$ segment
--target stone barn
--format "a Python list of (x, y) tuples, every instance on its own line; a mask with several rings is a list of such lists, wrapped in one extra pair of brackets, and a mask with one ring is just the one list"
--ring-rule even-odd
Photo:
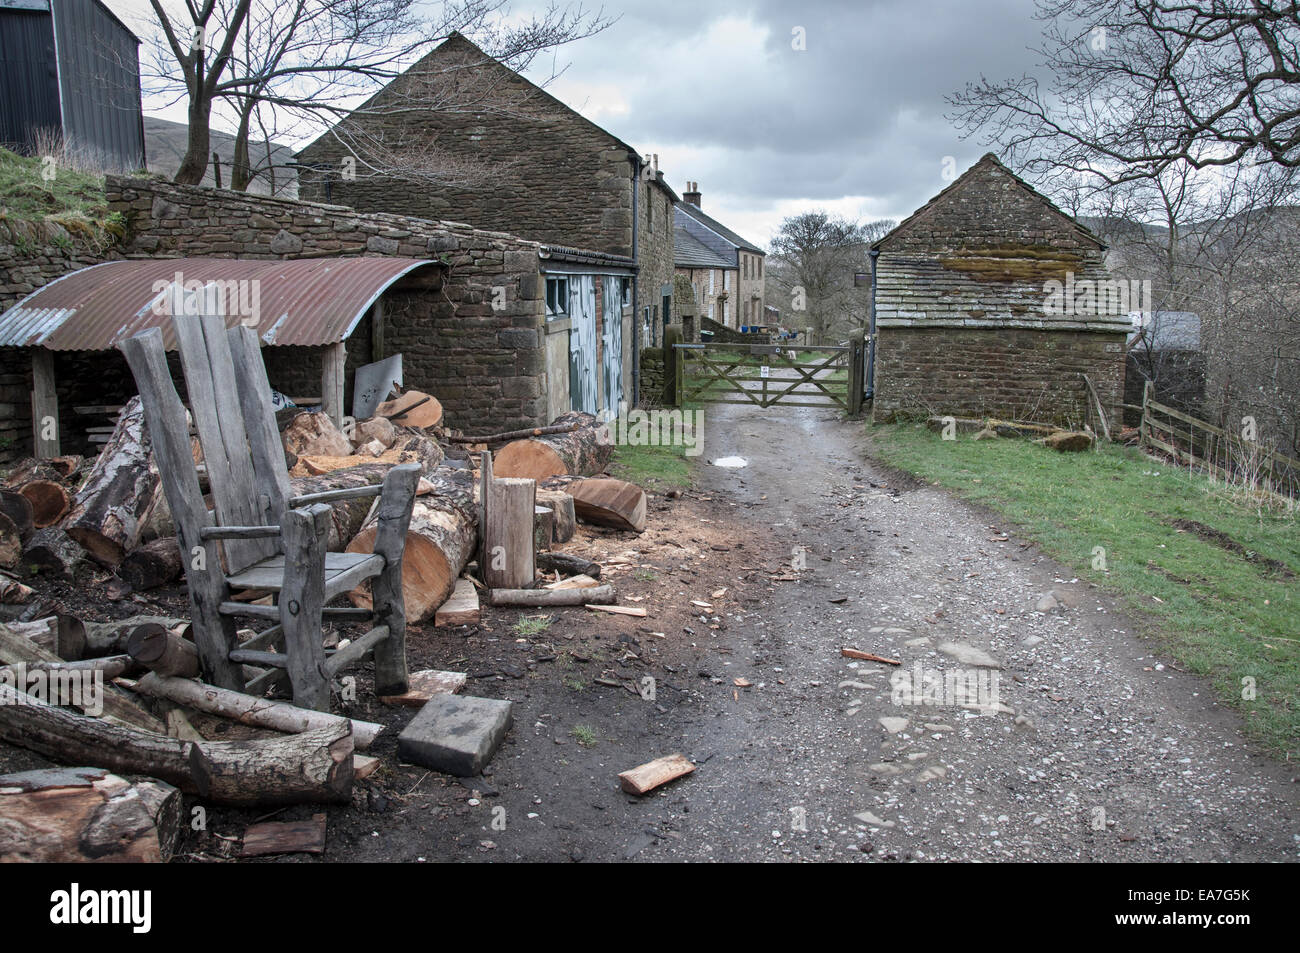
[(869, 386), (874, 420), (933, 414), (1075, 424), (1087, 419), (1086, 375), (1091, 381), (1110, 420), (1117, 420), (1123, 393), (1126, 335), (1133, 329), (1129, 313), (1145, 307), (1138, 284), (1113, 280), (1104, 263), (1105, 243), (1014, 174), (990, 153), (872, 246), (875, 343)]

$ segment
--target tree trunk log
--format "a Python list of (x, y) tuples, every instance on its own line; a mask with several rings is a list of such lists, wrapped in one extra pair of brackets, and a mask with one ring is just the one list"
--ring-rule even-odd
[(9, 517), (0, 512), (0, 568), (7, 569), (12, 569), (18, 566), (21, 559), (23, 543), (20, 531)]
[(323, 412), (302, 412), (294, 416), (280, 434), (285, 450), (297, 456), (348, 456), (352, 451), (352, 445), (345, 435), (336, 427), (332, 419)]
[(646, 498), (644, 492), (633, 484), (613, 479), (594, 479), (572, 483), (567, 490), (575, 500), (575, 510), (578, 518), (585, 522), (625, 529), (640, 533), (646, 529)]
[[(343, 717), (212, 686), (195, 680), (147, 675), (136, 682), (135, 691), (247, 725), (295, 734), (311, 729), (332, 728), (339, 721), (350, 721)], [(350, 718), (354, 744), (357, 750), (367, 750), (385, 727), (379, 724)]]
[(59, 768), (0, 776), (0, 814), (6, 821), (0, 825), (0, 863), (166, 862), (171, 858), (179, 838), (182, 804), (180, 792), (173, 786), (149, 778), (132, 782), (98, 768)]
[(409, 391), (396, 398), (380, 404), (376, 409), (374, 416), (390, 419), (396, 426), (419, 428), (423, 429), (437, 427), (443, 420), (443, 409), (441, 403), (430, 395), (417, 391)]
[(86, 646), (85, 628), (70, 616), (62, 615), (49, 617), (28, 622), (11, 622), (6, 624), (9, 630), (30, 640), (41, 648), (68, 662), (78, 661), (85, 658)]
[(564, 543), (570, 541), (576, 530), (576, 516), (573, 498), (566, 492), (538, 488), (536, 495), (537, 504), (550, 507), (554, 514), (554, 543)]
[(26, 497), (14, 490), (6, 489), (0, 489), (0, 513), (4, 514), (13, 524), (17, 530), (22, 541), (26, 542), (34, 530), (34, 514), (32, 504)]
[(68, 479), (69, 475), (63, 467), (58, 466), (55, 462), (58, 458), (48, 459), (26, 458), (14, 466), (5, 477), (4, 486), (17, 489), (28, 483), (35, 481), (44, 481), (63, 483)]
[(569, 554), (559, 553), (543, 553), (538, 556), (537, 560), (538, 568), (545, 572), (558, 571), (562, 573), (574, 575), (587, 575), (599, 579), (602, 569), (601, 565), (583, 558)]
[(194, 643), (186, 640), (176, 631), (172, 631), (156, 623), (146, 623), (133, 630), (127, 641), (127, 655), (159, 675), (193, 678), (198, 676), (200, 667), (197, 647)]
[[(476, 546), (476, 510), (473, 498), (472, 471), (441, 466), (425, 478), (433, 487), (432, 493), (417, 497), (405, 543), (402, 567), (403, 593), (408, 624), (428, 619), (450, 595), (458, 577), (473, 554)], [(371, 517), (347, 546), (346, 552), (372, 553), (378, 530), (377, 520)], [(366, 583), (349, 593), (349, 598), (355, 606), (371, 608), (370, 584)]]
[(39, 570), (55, 572), (73, 580), (87, 563), (85, 550), (59, 527), (49, 527), (37, 530), (25, 545), (22, 560), (23, 564), (34, 566)]
[(492, 606), (505, 607), (537, 607), (576, 606), (590, 604), (613, 604), (617, 595), (612, 586), (604, 585), (587, 588), (561, 589), (495, 589), (491, 591), (490, 599)]
[(116, 772), (154, 777), (214, 803), (241, 806), (319, 802), (347, 803), (350, 799), (353, 771), (353, 744), (351, 724), (342, 718), (334, 725), (270, 739), (235, 742), (188, 742), (116, 725), (51, 706), (0, 683), (0, 739), (67, 763), (90, 764)]
[(176, 537), (154, 539), (128, 552), (116, 569), (117, 576), (138, 592), (168, 585), (180, 578), (183, 572), (183, 560)]
[(40, 529), (55, 525), (67, 514), (72, 504), (72, 498), (62, 483), (50, 480), (33, 480), (21, 486), (18, 492), (31, 503), (33, 514), (33, 524), (35, 528)]
[(554, 541), (554, 527), (555, 519), (554, 512), (549, 506), (535, 505), (534, 510), (534, 552), (549, 551)]
[(520, 589), (531, 585), (536, 577), (533, 526), (536, 481), (525, 478), (494, 478), (488, 486), (485, 505), (484, 552), (480, 554), (480, 568), (485, 584), (492, 589)]
[(126, 644), (132, 632), (141, 626), (153, 623), (170, 630), (189, 625), (189, 620), (175, 617), (167, 617), (144, 615), (137, 615), (120, 620), (104, 622), (82, 622), (70, 616), (60, 617), (60, 624), (80, 625), (84, 630), (87, 656), (94, 657), (108, 655), (125, 654)]
[(115, 568), (127, 553), (138, 545), (143, 527), (143, 521), (158, 490), (157, 482), (151, 472), (151, 445), (140, 398), (133, 396), (120, 414), (115, 429), (96, 460), (94, 467), (77, 494), (75, 505), (63, 526), (67, 534), (83, 546), (93, 559), (109, 568)]
[(497, 478), (516, 477), (541, 481), (554, 475), (567, 474), (589, 476), (602, 473), (613, 451), (606, 428), (592, 415), (574, 411), (563, 415), (554, 421), (555, 427), (577, 422), (578, 428), (566, 433), (544, 435), (510, 442), (494, 455), (494, 473)]

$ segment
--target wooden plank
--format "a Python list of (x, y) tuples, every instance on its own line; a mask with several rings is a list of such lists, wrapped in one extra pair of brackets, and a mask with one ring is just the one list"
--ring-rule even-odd
[(286, 570), (279, 608), (285, 635), (285, 648), (289, 659), (288, 670), (295, 706), (325, 711), (329, 703), (329, 683), (324, 673), (325, 656), (322, 642), (321, 613), (325, 599), (324, 570), (325, 545), (328, 532), (330, 508), (324, 505), (316, 505), (306, 510), (298, 509), (286, 511), (283, 524)]
[(261, 356), (257, 335), (253, 329), (240, 325), (227, 331), (226, 335), (231, 353), (240, 406), (258, 490), (266, 496), (266, 507), (262, 515), (263, 522), (279, 524), (291, 492), (283, 446), (272, 410), (272, 393)]
[(647, 612), (646, 608), (619, 606), (621, 605), (610, 605), (588, 604), (584, 607), (591, 610), (602, 611), (607, 613), (624, 615), (636, 617), (647, 617)]
[(241, 857), (250, 857), (298, 853), (320, 854), (324, 852), (326, 839), (326, 814), (315, 814), (310, 820), (282, 822), (265, 822), (250, 826), (245, 832), (241, 849)]
[(410, 674), (408, 690), (400, 694), (380, 696), (380, 700), (386, 704), (417, 708), (421, 707), (435, 695), (442, 694), (455, 694), (462, 690), (467, 680), (467, 673), (435, 670), (424, 670)]
[(533, 583), (535, 576), (535, 551), (533, 547), (533, 518), (536, 483), (532, 479), (507, 478), (494, 480), (488, 485), (485, 500), (486, 520), (484, 546), (480, 559), (483, 581), (491, 588), (522, 588)]
[(395, 467), (385, 476), (376, 519), (378, 527), (374, 543), (374, 554), (384, 563), (371, 585), (372, 603), (375, 621), (388, 630), (388, 638), (374, 649), (376, 693), (381, 694), (401, 693), (410, 686), (406, 655), (406, 613), (402, 582), (403, 561), (406, 536), (410, 526), (416, 491), (422, 470), (420, 465), (411, 463)]
[(322, 392), (321, 403), (322, 411), (331, 418), (337, 427), (342, 427), (344, 403), (344, 375), (346, 360), (346, 342), (342, 341), (325, 347), (322, 359), (322, 371), (321, 384)]
[(480, 618), (480, 606), (477, 591), (472, 581), (463, 577), (457, 579), (452, 594), (444, 604), (435, 611), (435, 627), (441, 627), (477, 624)]
[(671, 781), (694, 772), (697, 767), (683, 755), (679, 753), (661, 757), (624, 772), (619, 773), (620, 785), (625, 792), (638, 795), (643, 795)]
[(60, 433), (58, 421), (58, 401), (54, 369), (54, 354), (43, 347), (32, 348), (32, 363), (33, 389), (31, 393), (34, 446), (35, 456), (42, 459), (60, 456)]
[(175, 390), (167, 364), (161, 330), (154, 327), (119, 344), (129, 364), (141, 396), (164, 491), (174, 521), (181, 550), (190, 557), (186, 561), (187, 588), (204, 677), (225, 689), (243, 688), (244, 680), (238, 666), (229, 661), (228, 654), (235, 644), (235, 625), (220, 609), (230, 593), (222, 574), (217, 544), (201, 539), (201, 529), (211, 525), (211, 516), (205, 506), (193, 460), (184, 408)]
[[(269, 557), (238, 573), (231, 574), (227, 580), (232, 589), (265, 589), (271, 591), (279, 590), (283, 581), (285, 562), (285, 556), (281, 554)], [(327, 578), (335, 576), (340, 573), (351, 570), (373, 559), (372, 554), (344, 553), (329, 553), (325, 554), (324, 569)]]

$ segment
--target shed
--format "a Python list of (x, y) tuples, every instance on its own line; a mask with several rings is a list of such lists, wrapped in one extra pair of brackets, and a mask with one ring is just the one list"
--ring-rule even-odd
[(146, 167), (138, 51), (139, 39), (101, 0), (0, 0), (0, 144), (28, 155), (37, 150), (41, 134), (59, 132), (66, 146), (80, 159), (108, 171), (132, 171)]
[(1085, 374), (1092, 381), (1110, 418), (1118, 411), (1123, 392), (1125, 339), (1131, 328), (1129, 312), (1142, 307), (1139, 283), (1113, 280), (1104, 263), (1105, 243), (1014, 174), (993, 155), (988, 153), (954, 182), (872, 246), (874, 346), (868, 385), (875, 419), (931, 414), (1079, 423), (1087, 416)]
[[(343, 417), (346, 361), (383, 354), (383, 305), (385, 292), (438, 289), (446, 269), (442, 262), (395, 257), (362, 257), (329, 259), (263, 260), (191, 258), (111, 261), (69, 273), (28, 296), (0, 316), (0, 348), (28, 352), (32, 377), (33, 444), (37, 457), (60, 454), (60, 434), (68, 433), (76, 415), (102, 415), (135, 391), (115, 349), (119, 342), (149, 328), (161, 328), (168, 350), (175, 347), (165, 301), (168, 287), (175, 282), (191, 289), (214, 283), (219, 287), (228, 328), (242, 324), (255, 329), (263, 343), (272, 387), (296, 398), (311, 381), (303, 376), (303, 349), (309, 349), (320, 360), (320, 392), (304, 400), (318, 404), (339, 423)], [(366, 347), (349, 350), (345, 345), (366, 319), (371, 335)], [(60, 391), (84, 404), (60, 411)]]

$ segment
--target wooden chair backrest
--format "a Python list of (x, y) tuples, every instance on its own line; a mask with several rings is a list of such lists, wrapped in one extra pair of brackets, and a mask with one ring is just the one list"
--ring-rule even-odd
[[(227, 329), (220, 305), (220, 288), (210, 284), (201, 291), (186, 291), (174, 284), (167, 293), (191, 411), (214, 503), (214, 524), (220, 526), (279, 525), (290, 494), (288, 473), (271, 402), (271, 394), (255, 331), (242, 325)], [(222, 544), (227, 572), (234, 573), (282, 550), (277, 538), (229, 539)], [(152, 380), (151, 389), (165, 393), (162, 401), (145, 399), (146, 417), (154, 431), (149, 404), (155, 403), (155, 413), (174, 415), (180, 404), (169, 376), (166, 381)], [(150, 352), (162, 349), (162, 336), (156, 329), (131, 339)], [(188, 497), (190, 481), (183, 478), (166, 481), (169, 504), (175, 513), (170, 486)], [(181, 465), (159, 456), (159, 467)], [(187, 499), (184, 508), (194, 510), (194, 501)], [(146, 385), (136, 373), (143, 397)]]

